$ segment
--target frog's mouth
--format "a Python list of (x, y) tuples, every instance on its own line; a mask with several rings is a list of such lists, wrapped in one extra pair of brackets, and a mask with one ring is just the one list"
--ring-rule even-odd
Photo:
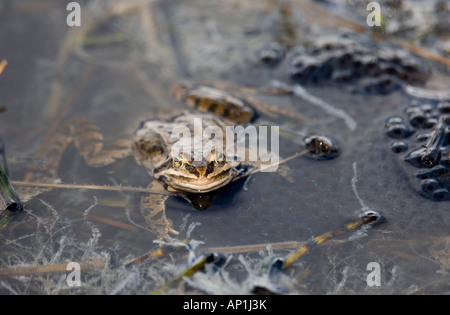
[(159, 178), (169, 186), (178, 191), (193, 193), (207, 193), (218, 189), (230, 183), (234, 177), (236, 172), (231, 168), (227, 168), (217, 172), (204, 176), (187, 172), (183, 172), (173, 169), (166, 170), (163, 174), (159, 174)]

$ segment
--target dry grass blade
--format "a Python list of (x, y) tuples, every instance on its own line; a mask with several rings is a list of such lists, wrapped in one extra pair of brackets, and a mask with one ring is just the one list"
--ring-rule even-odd
[(449, 66), (450, 66), (450, 59), (435, 54), (411, 43), (396, 38), (390, 37), (389, 40), (394, 43), (397, 44), (403, 48), (419, 56), (432, 61), (438, 62), (444, 65)]
[(172, 193), (164, 191), (154, 191), (150, 189), (146, 188), (139, 187), (117, 186), (86, 185), (64, 184), (41, 183), (24, 181), (15, 181), (15, 180), (10, 183), (19, 186), (26, 186), (41, 187), (50, 188), (73, 189), (81, 189), (96, 190), (115, 191), (119, 191), (138, 192), (154, 194), (167, 195), (173, 195)]
[(294, 249), (304, 245), (306, 243), (304, 242), (291, 241), (293, 242), (266, 243), (260, 244), (242, 245), (236, 246), (218, 247), (214, 247), (208, 248), (204, 251), (211, 252), (219, 252), (225, 254), (235, 254), (246, 253), (257, 252), (266, 250), (269, 245), (275, 250)]
[(393, 250), (389, 250), (391, 251), (389, 252), (398, 257), (412, 261), (417, 261), (418, 259), (418, 257), (414, 256), (403, 251)]
[[(67, 264), (52, 264), (54, 265), (30, 266), (25, 266), (4, 268), (0, 268), (0, 276), (7, 276), (30, 275), (39, 275), (53, 273), (58, 273), (67, 272)], [(102, 260), (97, 260), (87, 263), (82, 263), (84, 262), (79, 263), (81, 270), (90, 270), (95, 269), (102, 268), (106, 266), (106, 262)]]
[(130, 261), (124, 262), (124, 267), (129, 267), (133, 266), (140, 265), (146, 262), (147, 260), (161, 257), (168, 254), (172, 253), (181, 249), (186, 249), (186, 246), (183, 244), (189, 244), (190, 239), (184, 239), (178, 244), (180, 245), (165, 246), (161, 244), (159, 248), (143, 255)]
[[(67, 269), (67, 263), (61, 263), (59, 264), (42, 265), (28, 266), (8, 267), (4, 268), (0, 268), (0, 276), (14, 276), (37, 275), (60, 273), (64, 273), (72, 269)], [(156, 258), (160, 257), (166, 254), (171, 252), (173, 248), (165, 247), (161, 247), (145, 255), (131, 261), (122, 261), (121, 263), (127, 268), (132, 266), (139, 265), (146, 261), (147, 259)], [(106, 261), (100, 259), (87, 262), (79, 262), (80, 270), (89, 270), (100, 269), (106, 267), (107, 263)]]

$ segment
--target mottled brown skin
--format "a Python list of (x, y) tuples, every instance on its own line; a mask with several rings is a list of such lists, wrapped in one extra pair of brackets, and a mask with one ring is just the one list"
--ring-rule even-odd
[(241, 124), (247, 124), (254, 118), (255, 114), (252, 108), (247, 105), (245, 101), (226, 92), (215, 88), (203, 85), (198, 85), (190, 86), (186, 83), (182, 83), (171, 88), (177, 100), (201, 112), (210, 112), (234, 122)]
[[(226, 161), (224, 153), (220, 152), (226, 152), (225, 144), (226, 139), (216, 144), (217, 151), (213, 150), (196, 161), (192, 158), (196, 152), (186, 152), (172, 156), (172, 147), (179, 139), (171, 139), (171, 131), (177, 126), (186, 126), (194, 137), (194, 118), (202, 118), (203, 130), (208, 127), (213, 126), (220, 128), (225, 136), (225, 124), (215, 116), (210, 114), (202, 114), (194, 115), (186, 113), (176, 117), (173, 121), (163, 122), (156, 120), (150, 120), (143, 123), (140, 129), (135, 132), (133, 141), (136, 160), (147, 169), (150, 175), (163, 182), (170, 191), (189, 193), (205, 193), (213, 191), (228, 184), (236, 175), (234, 168), (239, 164), (234, 161)], [(209, 139), (200, 139), (204, 148)]]

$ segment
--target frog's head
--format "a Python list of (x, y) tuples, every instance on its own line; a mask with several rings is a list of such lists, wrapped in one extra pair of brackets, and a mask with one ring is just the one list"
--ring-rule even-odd
[(227, 161), (223, 153), (212, 150), (211, 153), (200, 159), (193, 159), (185, 154), (178, 154), (170, 158), (166, 168), (158, 172), (155, 176), (163, 181), (172, 188), (176, 190), (191, 193), (204, 193), (213, 191), (226, 185), (236, 176), (236, 172), (234, 168), (236, 162), (232, 161)]

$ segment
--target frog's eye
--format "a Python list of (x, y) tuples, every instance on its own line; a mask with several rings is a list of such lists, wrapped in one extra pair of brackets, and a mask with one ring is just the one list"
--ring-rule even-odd
[(174, 168), (178, 168), (179, 169), (183, 168), (185, 163), (184, 162), (183, 158), (180, 156), (176, 156), (175, 158), (174, 156), (172, 163)]
[(223, 166), (225, 162), (225, 155), (221, 152), (215, 152), (214, 155), (214, 162), (216, 166)]

